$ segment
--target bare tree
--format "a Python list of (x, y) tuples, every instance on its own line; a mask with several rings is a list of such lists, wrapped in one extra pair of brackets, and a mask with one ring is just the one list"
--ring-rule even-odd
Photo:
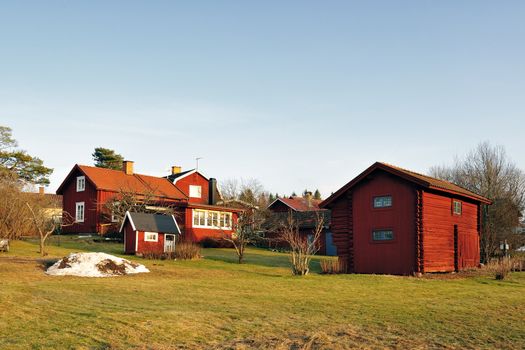
[(220, 229), (224, 240), (229, 241), (233, 245), (238, 257), (238, 262), (239, 264), (243, 263), (247, 246), (255, 243), (263, 237), (262, 225), (264, 221), (264, 218), (257, 214), (256, 210), (245, 210), (239, 214), (237, 222), (233, 225), (231, 234)]
[(28, 214), (28, 210), (25, 204), (29, 195), (29, 194), (22, 191), (22, 184), (14, 177), (0, 177), (0, 238), (15, 239), (24, 236), (28, 236), (32, 235), (33, 226)]
[(493, 146), (488, 142), (481, 143), (463, 159), (456, 158), (452, 166), (440, 166), (432, 168), (430, 172), (432, 176), (447, 180), (492, 200), (493, 204), (489, 206), (483, 206), (481, 214), (482, 226), (480, 243), (482, 259), (485, 263), (496, 254), (500, 241), (507, 240), (511, 241), (516, 238), (514, 232), (522, 215), (525, 205), (525, 173), (510, 161), (503, 147), (499, 146)]
[(315, 219), (314, 226), (310, 235), (303, 235), (300, 231), (300, 224), (298, 218), (290, 211), (286, 221), (282, 226), (280, 230), (280, 238), (288, 244), (290, 248), (290, 258), (292, 274), (297, 275), (308, 275), (310, 268), (310, 263), (312, 256), (318, 253), (321, 235), (325, 225), (325, 218), (323, 214), (319, 212), (315, 212)]
[(119, 226), (124, 219), (127, 211), (133, 212), (150, 213), (159, 213), (167, 215), (173, 215), (177, 216), (178, 214), (173, 203), (164, 201), (156, 195), (154, 190), (141, 194), (135, 192), (122, 187), (116, 195), (101, 205), (105, 209), (103, 215), (105, 220), (111, 221), (113, 225)]
[(63, 211), (61, 215), (52, 215), (49, 208), (53, 205), (45, 197), (37, 198), (33, 197), (33, 201), (26, 201), (25, 204), (31, 217), (34, 229), (37, 231), (40, 239), (40, 248), (39, 253), (43, 256), (47, 255), (45, 248), (45, 243), (49, 236), (58, 231), (61, 227), (70, 226), (74, 223), (74, 218), (68, 213)]

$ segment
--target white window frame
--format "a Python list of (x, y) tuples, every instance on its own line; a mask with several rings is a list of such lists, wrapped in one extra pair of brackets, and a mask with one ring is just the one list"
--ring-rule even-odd
[(113, 207), (111, 211), (111, 217), (110, 219), (112, 223), (114, 223), (118, 222), (118, 219), (114, 212), (114, 208), (119, 205), (120, 205), (120, 203), (119, 201), (115, 201), (114, 203), (113, 201), (112, 207)]
[[(75, 205), (75, 222), (81, 223), (84, 222), (85, 218), (85, 202), (76, 202)], [(81, 208), (81, 210), (78, 209)]]
[[(458, 200), (453, 200), (453, 214), (456, 215), (461, 216), (462, 214), (462, 202)], [(457, 212), (456, 208), (460, 209)], [(457, 207), (456, 205), (457, 203)]]
[[(233, 221), (233, 214), (230, 212), (218, 211), (199, 209), (192, 209), (192, 219), (193, 227), (197, 228), (214, 229), (220, 229), (231, 230)], [(217, 221), (217, 225), (213, 225), (213, 217), (216, 216)], [(204, 224), (201, 224), (202, 215), (204, 218)], [(222, 223), (221, 217), (224, 217), (224, 221)], [(196, 218), (198, 223), (196, 225)]]
[[(158, 242), (158, 234), (157, 232), (153, 232), (145, 231), (144, 234), (144, 241), (147, 242)], [(148, 238), (148, 235), (154, 235), (155, 238)]]
[(85, 191), (85, 182), (86, 184), (85, 176), (78, 176), (76, 179), (76, 191), (79, 192)]
[(189, 197), (194, 198), (202, 198), (202, 186), (194, 185), (189, 185)]
[[(392, 207), (393, 203), (393, 199), (391, 195), (384, 195), (380, 196), (374, 196), (373, 199), (373, 208), (375, 209), (388, 208)], [(387, 205), (385, 204), (385, 200), (386, 200), (389, 199), (389, 204)], [(379, 200), (377, 203), (376, 200)]]

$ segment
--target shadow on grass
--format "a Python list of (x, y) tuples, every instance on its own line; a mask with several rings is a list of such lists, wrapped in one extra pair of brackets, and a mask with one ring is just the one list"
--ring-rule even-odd
[[(290, 267), (290, 259), (288, 253), (277, 253), (261, 248), (250, 248), (245, 254), (245, 258), (242, 265), (256, 265), (266, 267), (282, 268), (289, 269)], [(204, 258), (213, 261), (218, 261), (235, 264), (238, 264), (238, 256), (233, 248), (210, 248), (203, 251)], [(318, 273), (321, 271), (320, 267), (319, 260), (327, 257), (321, 256), (313, 256), (311, 262), (310, 267), (311, 273)]]

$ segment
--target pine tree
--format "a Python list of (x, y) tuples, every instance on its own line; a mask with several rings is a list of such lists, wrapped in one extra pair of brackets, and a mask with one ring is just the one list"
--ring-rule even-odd
[(317, 188), (314, 193), (313, 198), (317, 200), (321, 200), (322, 198), (320, 191)]
[(101, 147), (97, 147), (92, 155), (94, 161), (94, 165), (97, 167), (118, 170), (122, 169), (122, 165), (124, 158), (123, 156), (115, 152), (114, 150)]
[(291, 195), (292, 197), (296, 197), (297, 195), (294, 190)]

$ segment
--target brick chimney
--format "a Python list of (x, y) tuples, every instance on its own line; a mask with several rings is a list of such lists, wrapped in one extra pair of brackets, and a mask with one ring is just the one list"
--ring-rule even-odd
[(171, 174), (174, 175), (180, 173), (182, 169), (181, 170), (181, 166), (172, 166), (171, 169)]
[(129, 175), (133, 175), (133, 167), (134, 163), (135, 162), (126, 160), (127, 161), (123, 161), (123, 170), (125, 174)]
[(304, 196), (308, 207), (310, 208), (312, 205), (312, 192), (308, 191), (309, 192), (305, 192)]
[(45, 193), (45, 188), (44, 186), (40, 186), (39, 189), (39, 193), (40, 195), (44, 195)]

